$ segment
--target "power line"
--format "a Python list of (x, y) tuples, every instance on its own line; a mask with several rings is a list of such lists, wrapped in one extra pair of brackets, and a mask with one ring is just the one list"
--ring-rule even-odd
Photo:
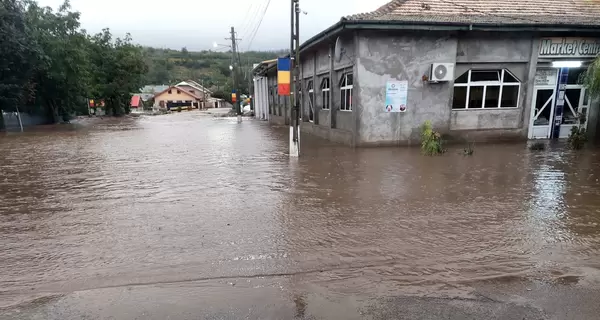
[(248, 19), (244, 22), (244, 27), (241, 29), (243, 33), (243, 37), (250, 35), (256, 24), (258, 19), (257, 18), (258, 14), (262, 9), (264, 7), (265, 1), (263, 0), (255, 6), (253, 11), (248, 11), (249, 16), (247, 14)]
[(256, 12), (260, 5), (260, 4), (255, 1), (252, 1), (245, 14), (244, 19), (239, 22), (240, 24), (237, 28), (237, 30), (243, 32), (249, 27), (249, 23), (252, 21), (253, 13)]
[(258, 31), (259, 30), (271, 2), (271, 0), (267, 0), (267, 4), (263, 11), (260, 19), (258, 24), (251, 35), (248, 46), (246, 51), (250, 51), (249, 50)]

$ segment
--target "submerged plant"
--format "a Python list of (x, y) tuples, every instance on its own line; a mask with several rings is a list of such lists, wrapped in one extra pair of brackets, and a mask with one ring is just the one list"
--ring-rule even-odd
[(541, 141), (537, 141), (529, 145), (529, 149), (533, 151), (538, 151), (545, 150), (546, 146), (547, 145), (543, 142)]
[(474, 145), (473, 143), (469, 143), (463, 150), (463, 155), (465, 156), (469, 156), (473, 155), (474, 151)]
[(587, 141), (587, 137), (586, 130), (584, 124), (586, 120), (584, 115), (580, 113), (578, 116), (578, 124), (572, 127), (570, 133), (568, 137), (568, 144), (571, 149), (577, 150), (582, 149)]
[(421, 148), (422, 152), (426, 155), (438, 155), (443, 153), (441, 135), (437, 132), (432, 129), (431, 121), (425, 121), (421, 128)]

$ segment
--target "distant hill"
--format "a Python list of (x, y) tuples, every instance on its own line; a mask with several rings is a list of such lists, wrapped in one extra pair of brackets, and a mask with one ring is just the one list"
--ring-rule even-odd
[[(146, 47), (142, 50), (148, 67), (148, 72), (145, 77), (145, 84), (174, 84), (180, 81), (191, 79), (203, 84), (216, 93), (216, 96), (223, 95), (225, 99), (230, 95), (232, 84), (231, 72), (229, 68), (232, 63), (232, 52), (205, 51), (197, 52), (188, 51), (185, 47), (181, 50), (161, 49)], [(250, 71), (253, 64), (266, 60), (273, 59), (286, 54), (285, 50), (268, 52), (258, 51), (241, 52), (238, 57), (241, 62), (240, 89), (242, 93), (248, 93)]]

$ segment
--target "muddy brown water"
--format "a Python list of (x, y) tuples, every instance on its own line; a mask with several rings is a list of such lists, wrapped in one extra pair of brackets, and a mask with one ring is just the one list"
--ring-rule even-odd
[(540, 152), (529, 151), (524, 144), (477, 145), (473, 157), (462, 157), (455, 148), (442, 157), (424, 157), (417, 148), (351, 149), (307, 137), (303, 139), (303, 155), (299, 160), (288, 159), (286, 130), (274, 128), (256, 120), (237, 124), (235, 119), (218, 119), (186, 113), (159, 117), (115, 119), (38, 129), (22, 134), (0, 135), (0, 306), (10, 306), (36, 298), (78, 291), (143, 284), (182, 283), (193, 280), (286, 277), (332, 292), (384, 295), (408, 288), (416, 293), (423, 288), (515, 277), (571, 281), (596, 276), (600, 263), (600, 150), (592, 148), (576, 153), (559, 146)]

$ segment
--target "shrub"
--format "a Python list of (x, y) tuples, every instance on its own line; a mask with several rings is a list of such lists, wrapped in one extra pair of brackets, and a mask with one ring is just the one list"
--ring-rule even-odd
[(545, 150), (546, 146), (546, 145), (544, 142), (538, 141), (529, 145), (529, 149), (533, 151), (538, 151)]
[(473, 155), (474, 151), (474, 145), (473, 143), (469, 143), (463, 150), (463, 155), (465, 156), (469, 156)]
[(579, 114), (578, 121), (578, 125), (572, 127), (571, 131), (568, 137), (568, 144), (571, 149), (577, 150), (582, 149), (587, 141), (587, 137), (586, 130), (583, 124), (586, 120), (585, 115)]
[(180, 106), (179, 107), (178, 106), (176, 110), (178, 111), (176, 112), (181, 112), (182, 110), (181, 106)]
[(425, 121), (421, 128), (421, 148), (422, 152), (426, 155), (438, 155), (443, 153), (441, 135), (437, 132), (433, 130), (430, 121)]

